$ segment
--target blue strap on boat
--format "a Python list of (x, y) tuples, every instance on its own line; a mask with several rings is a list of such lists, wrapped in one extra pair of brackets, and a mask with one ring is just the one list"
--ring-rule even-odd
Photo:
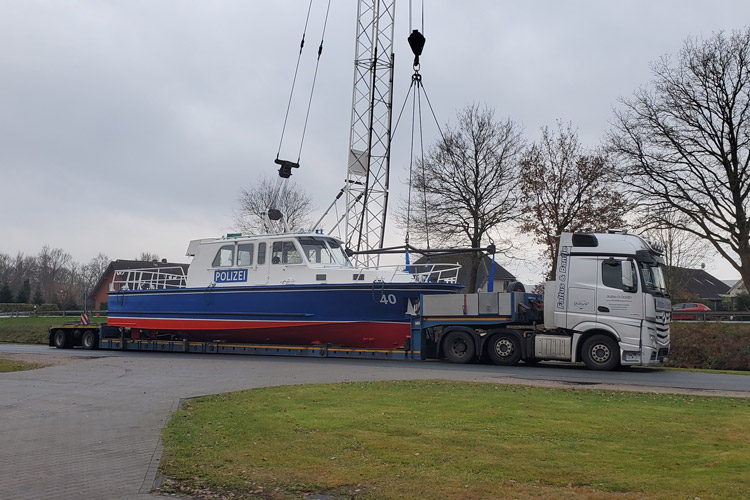
[(492, 258), (492, 262), (489, 274), (488, 287), (488, 292), (493, 292), (494, 290), (494, 284), (495, 262), (495, 255), (493, 252)]
[(405, 270), (407, 273), (411, 273), (410, 260), (408, 248), (406, 248), (405, 258), (405, 262), (406, 266), (405, 265)]

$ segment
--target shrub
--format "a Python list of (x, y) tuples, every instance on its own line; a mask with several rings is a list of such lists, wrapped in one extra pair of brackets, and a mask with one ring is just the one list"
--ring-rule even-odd
[(671, 351), (667, 366), (686, 368), (720, 369), (729, 370), (750, 370), (750, 325), (739, 323), (735, 324), (714, 322), (687, 322), (685, 323), (672, 323), (671, 328)]
[(22, 312), (33, 311), (35, 307), (31, 304), (21, 303), (0, 303), (0, 312), (4, 313), (11, 312)]
[(750, 294), (745, 293), (737, 295), (734, 299), (734, 310), (739, 311), (750, 311)]

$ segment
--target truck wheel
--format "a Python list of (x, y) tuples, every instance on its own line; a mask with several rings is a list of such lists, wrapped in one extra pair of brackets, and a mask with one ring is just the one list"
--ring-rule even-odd
[(521, 354), (520, 345), (516, 336), (508, 333), (497, 333), (489, 341), (487, 349), (490, 358), (494, 364), (508, 366), (516, 364), (520, 360)]
[(453, 363), (468, 363), (475, 359), (475, 347), (473, 339), (469, 333), (462, 331), (456, 331), (448, 334), (443, 343), (443, 351), (446, 359)]
[(619, 348), (616, 342), (611, 338), (605, 335), (594, 335), (586, 340), (582, 347), (582, 360), (589, 369), (596, 370), (611, 370), (619, 364)]
[(84, 349), (91, 350), (98, 348), (98, 339), (94, 331), (90, 330), (85, 330), (81, 338), (81, 343)]
[(54, 346), (59, 349), (67, 349), (72, 347), (72, 340), (71, 336), (67, 334), (64, 330), (59, 329), (54, 332), (53, 340)]

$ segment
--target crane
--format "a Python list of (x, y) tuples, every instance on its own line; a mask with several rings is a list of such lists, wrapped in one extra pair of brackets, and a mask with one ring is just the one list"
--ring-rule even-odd
[[(383, 248), (388, 204), (394, 60), (393, 52), (395, 0), (358, 0), (351, 123), (347, 169), (344, 185), (333, 202), (315, 225), (315, 229), (324, 229), (330, 234), (338, 234), (345, 242), (347, 247), (357, 252)], [(379, 255), (357, 254), (355, 258), (359, 264), (367, 266), (378, 266)], [(332, 225), (323, 228), (323, 222), (333, 219)], [(343, 211), (337, 206), (344, 203)]]

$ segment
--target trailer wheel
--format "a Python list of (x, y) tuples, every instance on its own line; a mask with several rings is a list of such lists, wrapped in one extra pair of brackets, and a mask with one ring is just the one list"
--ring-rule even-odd
[(605, 335), (593, 335), (583, 343), (581, 356), (584, 363), (589, 369), (596, 370), (611, 370), (619, 364), (619, 348), (616, 342), (611, 338)]
[(81, 338), (81, 343), (84, 349), (93, 350), (98, 348), (98, 339), (94, 331), (90, 330), (85, 330)]
[(446, 335), (443, 344), (443, 351), (446, 359), (453, 363), (468, 363), (475, 359), (475, 347), (473, 339), (471, 335), (464, 331), (455, 331)]
[(59, 349), (67, 349), (72, 347), (72, 339), (70, 335), (62, 329), (57, 329), (54, 334), (53, 339), (54, 346)]
[(488, 343), (488, 353), (490, 358), (494, 364), (508, 366), (516, 364), (520, 360), (521, 352), (520, 343), (515, 335), (508, 333), (499, 333), (492, 336)]

